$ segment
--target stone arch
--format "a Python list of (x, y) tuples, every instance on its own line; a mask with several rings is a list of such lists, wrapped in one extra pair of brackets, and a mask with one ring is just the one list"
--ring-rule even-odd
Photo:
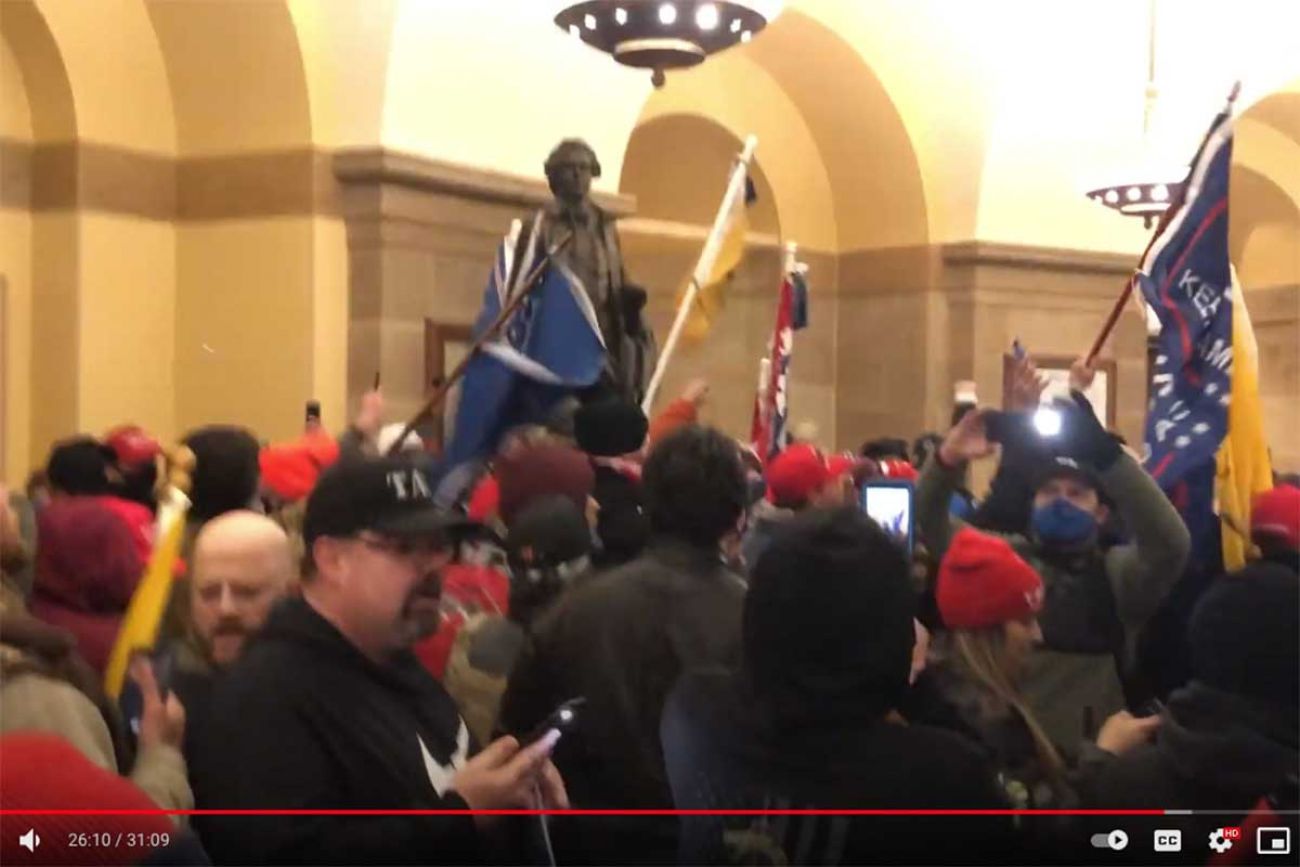
[(827, 26), (799, 11), (787, 10), (757, 39), (745, 47), (751, 59), (770, 74), (798, 108), (817, 147), (830, 183), (839, 251), (870, 249), (928, 244), (930, 236), (925, 184), (911, 137), (888, 92), (859, 52)]
[[(770, 202), (776, 209), (785, 238), (811, 248), (829, 251), (836, 249), (837, 239), (831, 186), (818, 148), (797, 106), (767, 71), (740, 52), (728, 52), (691, 71), (670, 76), (666, 85), (648, 98), (629, 144), (643, 128), (662, 117), (697, 118), (705, 125), (696, 128), (724, 130), (738, 143), (751, 133), (757, 136), (759, 142), (755, 158), (773, 187)], [(688, 136), (678, 146), (691, 147)]]
[(1237, 121), (1234, 149), (1230, 237), (1232, 252), (1243, 287), (1300, 286), (1300, 78), (1250, 105)]
[[(637, 218), (674, 221), (704, 227), (711, 225), (722, 197), (732, 159), (744, 145), (734, 133), (706, 117), (694, 114), (661, 115), (639, 126), (633, 132), (624, 155), (618, 190), (637, 197)], [(749, 171), (757, 196), (748, 213), (750, 231), (780, 236), (781, 228), (777, 201), (763, 167), (763, 160), (756, 156)]]
[(1273, 180), (1250, 167), (1234, 164), (1231, 182), (1232, 200), (1230, 211), (1230, 250), (1242, 287), (1247, 288), (1292, 285), (1300, 285), (1300, 206)]
[(14, 0), (0, 4), (0, 33), (17, 64), (22, 81), (0, 83), (2, 88), (23, 87), (31, 113), (31, 132), (33, 141), (72, 141), (77, 135), (76, 112), (67, 70), (57, 44), (44, 17), (31, 0)]
[(310, 108), (304, 67), (294, 21), (285, 0), (260, 0), (254, 3), (176, 3), (165, 0), (143, 0), (165, 61), (175, 107), (178, 153), (188, 156), (306, 147), (312, 140)]
[[(4, 454), (0, 458), (8, 482), (20, 483), (28, 467), (39, 463), (50, 440), (75, 428), (78, 410), (80, 301), (78, 291), (79, 236), (76, 215), (68, 211), (66, 201), (76, 176), (72, 156), (78, 134), (77, 108), (65, 58), (42, 10), (30, 0), (0, 3), (0, 38), (4, 43), (6, 75), (0, 82), (0, 98), (6, 99), (5, 128), (0, 129), (0, 160), (6, 164), (0, 187), (0, 273), (5, 277), (5, 326), (3, 367), (4, 417)], [(48, 210), (36, 219), (36, 210)]]

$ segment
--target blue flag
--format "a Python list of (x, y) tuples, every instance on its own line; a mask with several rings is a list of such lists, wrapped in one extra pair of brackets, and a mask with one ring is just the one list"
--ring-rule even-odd
[[(1232, 142), (1232, 120), (1227, 110), (1214, 121), (1194, 159), (1187, 184), (1166, 217), (1143, 258), (1136, 279), (1146, 302), (1155, 312), (1161, 324), (1146, 424), (1146, 468), (1178, 506), (1195, 538), (1204, 538), (1218, 529), (1213, 505), (1216, 455), (1228, 431), (1233, 359), (1233, 284), (1228, 249), (1228, 197)], [(1197, 554), (1210, 556), (1212, 545)]]
[[(580, 280), (561, 263), (547, 263), (539, 284), (512, 315), (496, 339), (490, 341), (471, 359), (462, 382), (452, 437), (445, 456), (451, 466), (492, 453), (503, 433), (517, 425), (542, 422), (556, 402), (574, 390), (595, 384), (605, 364), (605, 348), (594, 309)], [(518, 263), (512, 237), (501, 244), (484, 295), (484, 303), (474, 328), (475, 340), (484, 333), (520, 290), (528, 276), (545, 257), (538, 216), (534, 220)]]

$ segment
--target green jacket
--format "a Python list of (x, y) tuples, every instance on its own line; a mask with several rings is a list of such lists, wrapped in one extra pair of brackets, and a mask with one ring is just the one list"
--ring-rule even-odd
[[(1189, 534), (1180, 516), (1154, 481), (1130, 456), (1123, 455), (1098, 477), (1132, 533), (1133, 542), (1101, 551), (1098, 547), (1066, 556), (1057, 555), (1023, 534), (1003, 537), (1044, 579), (1045, 601), (1040, 617), (1046, 641), (1031, 656), (1020, 684), (1024, 697), (1051, 738), (1063, 749), (1073, 749), (1081, 736), (1092, 737), (1084, 728), (1089, 715), (1096, 726), (1125, 705), (1119, 667), (1128, 665), (1138, 631), (1154, 613), (1183, 572), (1190, 546)], [(921, 473), (917, 493), (917, 516), (922, 540), (937, 560), (944, 554), (961, 522), (950, 517), (949, 502), (960, 477), (960, 469), (949, 469), (931, 459)]]

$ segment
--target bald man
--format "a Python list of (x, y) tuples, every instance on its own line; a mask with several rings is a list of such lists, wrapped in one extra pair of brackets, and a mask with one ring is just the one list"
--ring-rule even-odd
[(274, 604), (286, 595), (296, 578), (289, 540), (283, 530), (269, 517), (249, 511), (236, 511), (222, 515), (206, 524), (197, 538), (193, 557), (190, 602), (195, 643), (209, 667), (219, 669), (229, 667), (238, 657), (249, 637), (261, 628)]
[[(249, 638), (261, 628), (275, 604), (287, 595), (297, 578), (288, 537), (272, 519), (250, 511), (233, 511), (207, 522), (197, 537), (191, 562), (190, 601), (192, 624), (189, 635), (164, 646), (154, 657), (154, 668), (162, 688), (174, 692), (185, 709), (186, 723), (182, 750), (190, 771), (191, 786), (198, 792), (198, 769), (207, 759), (221, 760), (221, 748), (207, 737), (210, 698), (216, 681), (237, 660)], [(141, 706), (139, 692), (127, 686), (121, 700), (124, 715), (130, 722), (139, 717)]]

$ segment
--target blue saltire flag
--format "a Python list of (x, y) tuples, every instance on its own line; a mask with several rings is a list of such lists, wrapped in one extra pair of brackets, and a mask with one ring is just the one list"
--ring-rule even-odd
[(1178, 507), (1198, 543), (1195, 557), (1203, 563), (1218, 559), (1217, 542), (1218, 521), (1214, 508), (1217, 453), (1228, 432), (1229, 409), (1232, 398), (1233, 340), (1233, 283), (1228, 248), (1228, 190), (1233, 138), (1230, 110), (1217, 116), (1194, 158), (1188, 180), (1165, 217), (1142, 260), (1135, 278), (1146, 302), (1157, 314), (1161, 327), (1152, 378), (1145, 436), (1147, 469)]
[[(556, 402), (573, 391), (596, 383), (604, 366), (606, 351), (594, 309), (580, 280), (564, 265), (553, 261), (547, 264), (539, 285), (526, 298), (499, 334), (471, 359), (463, 378), (451, 441), (446, 451), (447, 464), (456, 465), (492, 453), (503, 433), (515, 426), (543, 421)], [(516, 232), (502, 242), (484, 293), (483, 306), (474, 327), (475, 340), (484, 332), (521, 288), (527, 276), (544, 257), (540, 213), (530, 225), (528, 238), (516, 263)]]

